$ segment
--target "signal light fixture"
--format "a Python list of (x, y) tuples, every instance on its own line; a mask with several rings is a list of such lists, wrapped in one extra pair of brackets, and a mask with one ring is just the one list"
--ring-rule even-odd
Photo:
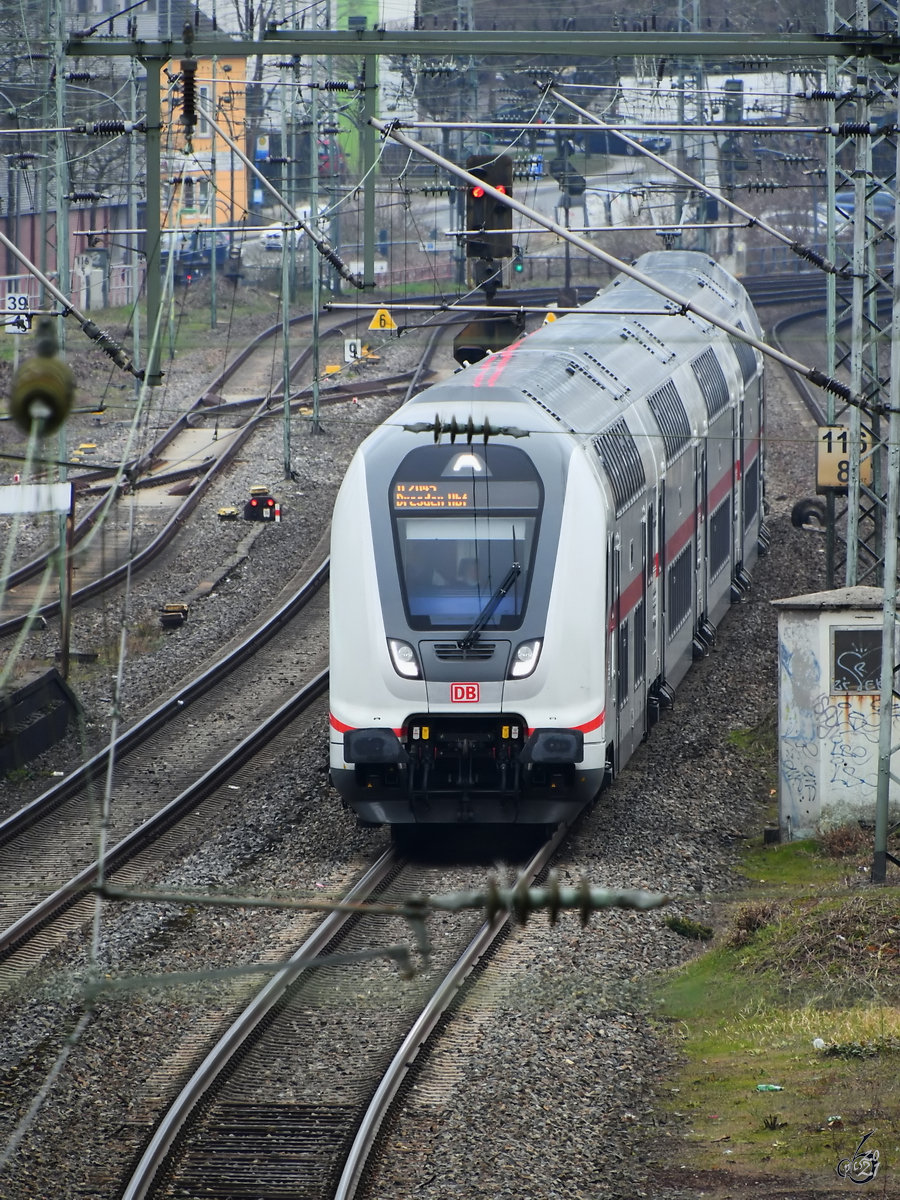
[[(511, 257), (514, 253), (512, 242), (512, 208), (485, 192), (484, 186), (473, 185), (466, 191), (466, 229), (499, 231), (490, 233), (470, 234), (466, 242), (467, 258), (491, 261)], [(513, 191), (513, 160), (509, 155), (470, 155), (466, 162), (466, 169), (501, 194), (511, 196)]]

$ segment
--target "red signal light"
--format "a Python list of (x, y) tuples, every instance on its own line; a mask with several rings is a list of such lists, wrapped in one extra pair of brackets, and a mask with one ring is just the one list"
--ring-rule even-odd
[(273, 498), (269, 498), (266, 502), (268, 506), (273, 507), (274, 507), (275, 503), (275, 502)]
[(251, 499), (250, 503), (252, 507), (253, 506), (257, 506), (258, 502), (256, 499)]
[(482, 198), (485, 194), (483, 187), (477, 186), (472, 188), (472, 196), (475, 198)]
[(497, 185), (495, 190), (505, 195), (506, 193), (506, 187), (502, 184)]

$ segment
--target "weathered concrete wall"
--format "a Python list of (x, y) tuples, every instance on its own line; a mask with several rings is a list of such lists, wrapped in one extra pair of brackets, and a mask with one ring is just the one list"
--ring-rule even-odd
[[(821, 829), (858, 821), (874, 822), (880, 717), (881, 621), (882, 589), (857, 587), (775, 601), (779, 610), (779, 751), (778, 774), (779, 822), (783, 839), (809, 836)], [(900, 741), (900, 705), (895, 705), (893, 738)], [(900, 809), (900, 788), (892, 784), (891, 809)]]

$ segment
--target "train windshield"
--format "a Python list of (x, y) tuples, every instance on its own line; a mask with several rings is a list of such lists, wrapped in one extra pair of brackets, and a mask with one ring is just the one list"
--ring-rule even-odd
[(527, 455), (514, 447), (490, 446), (473, 448), (446, 446), (421, 447), (407, 456), (392, 483), (391, 503), (399, 570), (406, 612), (412, 629), (469, 629), (517, 563), (521, 569), (485, 624), (485, 630), (515, 629), (521, 624), (527, 601), (543, 496), (540, 478)]

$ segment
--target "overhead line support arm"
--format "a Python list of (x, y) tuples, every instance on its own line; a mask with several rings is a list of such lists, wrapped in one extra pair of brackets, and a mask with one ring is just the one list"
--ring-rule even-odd
[(373, 117), (370, 123), (382, 133), (462, 179), (470, 186), (482, 188), (484, 192), (593, 257), (640, 283), (668, 300), (685, 314), (690, 312), (709, 324), (722, 330), (737, 340), (748, 343), (763, 354), (804, 377), (817, 386), (840, 395), (846, 402), (865, 407), (865, 397), (854, 396), (847, 385), (787, 355), (674, 291), (662, 283), (525, 205), (454, 163), (400, 132), (398, 122), (383, 122)]

